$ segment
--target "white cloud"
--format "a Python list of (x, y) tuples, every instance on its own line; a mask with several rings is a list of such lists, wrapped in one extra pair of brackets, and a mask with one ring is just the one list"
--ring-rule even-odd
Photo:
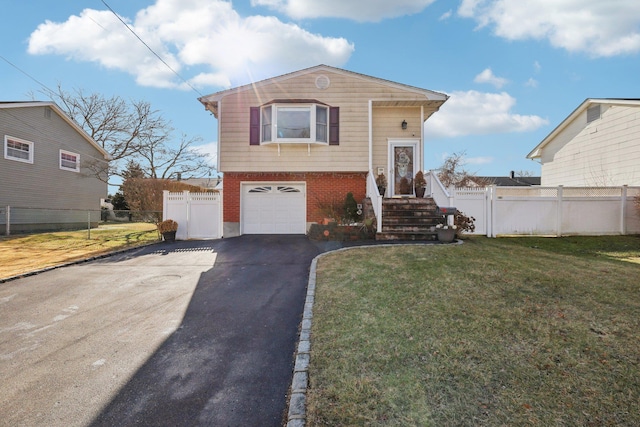
[(636, 0), (530, 0), (526, 1), (492, 0), (463, 0), (457, 12), (461, 16), (475, 19), (480, 27), (492, 26), (496, 35), (510, 40), (547, 39), (554, 46), (572, 52), (582, 52), (595, 57), (603, 57), (640, 52), (640, 3)]
[(441, 21), (447, 20), (452, 16), (453, 12), (451, 9), (440, 16), (439, 19)]
[[(253, 74), (257, 79), (319, 64), (340, 66), (347, 62), (354, 50), (354, 45), (343, 38), (325, 37), (311, 33), (294, 24), (284, 23), (273, 17), (256, 16), (242, 17), (232, 8), (231, 2), (220, 0), (156, 0), (155, 4), (139, 11), (134, 19), (123, 18), (134, 31), (174, 70), (195, 87), (215, 86), (228, 87), (235, 81), (246, 82), (248, 74)], [(142, 44), (111, 12), (85, 9), (77, 16), (70, 16), (67, 21), (60, 23), (45, 21), (30, 35), (28, 52), (32, 54), (50, 54), (63, 55), (72, 60), (94, 62), (106, 67), (129, 73), (135, 77), (138, 84), (146, 86), (187, 89), (188, 85), (183, 82)]]
[(526, 87), (530, 87), (534, 88), (538, 87), (538, 81), (532, 78), (529, 78), (525, 84)]
[(321, 1), (315, 0), (251, 0), (252, 6), (264, 6), (285, 14), (295, 19), (320, 18), (328, 17), (349, 19), (360, 22), (375, 22), (385, 19), (419, 13), (436, 0), (397, 0), (393, 1), (385, 0), (325, 0)]
[(512, 110), (516, 103), (515, 99), (507, 93), (486, 93), (473, 91), (458, 91), (452, 93), (449, 100), (443, 105), (438, 113), (433, 115), (425, 124), (425, 136), (429, 139), (444, 137), (454, 137), (470, 135), (495, 134), (517, 132), (529, 132), (548, 124), (548, 120), (534, 115), (522, 115), (513, 113)]
[(534, 64), (533, 64), (535, 72), (538, 73), (540, 72), (542, 68), (540, 63), (538, 61), (534, 61)]
[(495, 76), (490, 68), (484, 70), (474, 78), (474, 82), (479, 83), (487, 83), (492, 85), (499, 89), (503, 87), (504, 85), (508, 83), (508, 80), (504, 78)]

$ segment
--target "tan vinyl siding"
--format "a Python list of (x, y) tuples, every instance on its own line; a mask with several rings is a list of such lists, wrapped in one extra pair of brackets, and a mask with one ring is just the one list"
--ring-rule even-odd
[[(49, 119), (45, 117), (46, 106), (0, 109), (0, 137), (4, 148), (5, 135), (33, 142), (34, 160), (32, 164), (5, 159), (3, 150), (0, 160), (0, 206), (11, 206), (29, 208), (74, 209), (85, 209), (100, 210), (100, 197), (107, 197), (107, 184), (90, 176), (84, 164), (91, 159), (104, 161), (104, 156), (62, 118), (57, 113), (52, 112)], [(80, 155), (81, 169), (79, 173), (59, 169), (60, 149)]]
[[(377, 107), (373, 109), (373, 171), (377, 174), (377, 169), (382, 166), (385, 170), (385, 175), (389, 176), (388, 170), (388, 143), (389, 139), (399, 140), (406, 139), (415, 140), (421, 138), (421, 126), (423, 122), (420, 115), (421, 111), (421, 107)], [(400, 127), (404, 119), (407, 123), (407, 128), (405, 131)], [(422, 165), (422, 160), (415, 159)]]
[[(220, 129), (220, 168), (222, 172), (272, 172), (277, 171), (300, 172), (366, 172), (368, 168), (368, 151), (369, 139), (368, 118), (369, 100), (400, 101), (425, 101), (425, 95), (370, 81), (323, 70), (319, 72), (297, 76), (280, 83), (260, 86), (256, 91), (243, 91), (228, 94), (220, 101), (218, 118)], [(262, 105), (270, 101), (283, 98), (290, 99), (314, 99), (334, 107), (340, 107), (340, 144), (336, 146), (329, 146), (313, 144), (309, 148), (307, 144), (280, 144), (280, 153), (277, 144), (249, 146), (249, 107)], [(319, 75), (326, 75), (330, 80), (330, 87), (324, 90), (317, 89), (315, 83)], [(417, 112), (412, 115), (417, 118), (408, 122), (417, 127), (421, 107), (414, 107)], [(376, 144), (386, 144), (386, 137), (376, 140)], [(400, 120), (396, 125), (400, 130)], [(419, 127), (416, 132), (419, 139)]]
[(640, 107), (616, 106), (602, 105), (602, 118), (586, 124), (586, 110), (571, 123), (550, 143), (544, 148), (542, 158), (542, 185), (593, 186), (640, 185), (640, 118)]

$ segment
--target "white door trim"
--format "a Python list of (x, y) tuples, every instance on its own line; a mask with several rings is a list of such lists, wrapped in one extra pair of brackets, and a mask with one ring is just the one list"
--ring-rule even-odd
[(409, 147), (413, 148), (413, 154), (414, 152), (412, 177), (414, 177), (418, 170), (420, 170), (420, 166), (422, 163), (422, 153), (420, 149), (420, 139), (388, 139), (388, 169), (389, 173), (388, 186), (388, 193), (390, 197), (399, 196), (395, 194), (395, 166), (394, 149), (398, 147)]

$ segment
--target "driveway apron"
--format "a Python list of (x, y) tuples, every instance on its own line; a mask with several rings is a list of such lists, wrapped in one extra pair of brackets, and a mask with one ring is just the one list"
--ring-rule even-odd
[(4, 414), (0, 425), (185, 426), (281, 426), (286, 409), (286, 398), (292, 375), (293, 359), (304, 302), (310, 262), (321, 250), (304, 236), (243, 236), (215, 241), (193, 241), (158, 245), (76, 266), (62, 268), (0, 285), (0, 413)]

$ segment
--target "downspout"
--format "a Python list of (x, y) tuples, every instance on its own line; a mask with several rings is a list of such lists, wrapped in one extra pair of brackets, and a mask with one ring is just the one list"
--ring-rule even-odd
[(222, 101), (221, 99), (218, 103), (218, 114), (217, 121), (218, 119), (217, 134), (217, 151), (216, 168), (216, 172), (219, 173), (220, 171), (220, 160), (221, 156), (220, 154), (221, 146), (220, 141), (221, 135), (221, 131), (220, 127), (221, 121), (219, 117), (221, 117), (222, 109)]
[(424, 135), (424, 105), (421, 105), (421, 124), (420, 145), (421, 167), (420, 171), (424, 171), (425, 169), (424, 151), (426, 150), (425, 146)]
[(369, 147), (368, 156), (369, 154), (368, 161), (368, 165), (369, 173), (373, 173), (372, 158), (372, 149), (373, 145), (372, 136), (372, 100), (368, 100), (368, 118), (369, 142), (368, 140)]

